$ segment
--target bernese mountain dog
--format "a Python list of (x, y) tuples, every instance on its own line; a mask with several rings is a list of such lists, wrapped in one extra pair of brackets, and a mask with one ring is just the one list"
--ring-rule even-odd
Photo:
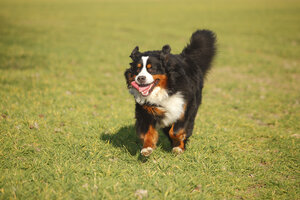
[(135, 97), (135, 103), (136, 132), (144, 145), (140, 153), (144, 156), (149, 156), (155, 147), (158, 140), (158, 132), (157, 130), (161, 128), (171, 141), (174, 153), (180, 154), (185, 150), (186, 144), (193, 131), (194, 123), (198, 108), (201, 103), (204, 78), (211, 66), (212, 61), (216, 51), (216, 44), (215, 46), (216, 36), (212, 31), (206, 30), (196, 30), (192, 35), (189, 43), (180, 54), (170, 54), (171, 49), (169, 45), (164, 45), (160, 51), (152, 51), (140, 52), (138, 46), (134, 48), (130, 56), (132, 60), (129, 67), (125, 72), (125, 76), (129, 92)]

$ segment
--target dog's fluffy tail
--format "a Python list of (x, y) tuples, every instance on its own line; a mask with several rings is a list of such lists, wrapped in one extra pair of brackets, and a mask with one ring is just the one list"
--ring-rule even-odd
[(197, 30), (197, 31), (193, 33), (190, 40), (190, 44), (187, 45), (183, 50), (181, 54), (183, 56), (191, 60), (198, 66), (201, 68), (203, 75), (205, 75), (209, 70), (211, 66), (211, 63), (216, 52), (216, 38), (215, 34), (211, 31), (207, 30)]

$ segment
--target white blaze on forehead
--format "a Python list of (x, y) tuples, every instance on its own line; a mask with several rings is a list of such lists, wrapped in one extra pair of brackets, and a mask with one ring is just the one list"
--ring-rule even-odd
[(148, 56), (142, 56), (143, 66), (143, 70), (144, 68), (145, 66), (146, 68), (148, 58), (150, 57)]
[(142, 59), (143, 65), (142, 69), (138, 75), (136, 76), (135, 80), (138, 84), (139, 83), (138, 78), (140, 76), (145, 76), (146, 78), (146, 82), (143, 84), (149, 84), (153, 82), (154, 80), (152, 76), (147, 70), (147, 63), (149, 56), (142, 56)]

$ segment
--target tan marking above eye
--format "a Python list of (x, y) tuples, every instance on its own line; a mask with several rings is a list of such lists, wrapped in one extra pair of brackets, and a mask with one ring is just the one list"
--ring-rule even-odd
[(137, 66), (137, 67), (141, 67), (143, 65), (139, 63)]
[(153, 66), (151, 64), (146, 64), (148, 65), (145, 67), (150, 68)]

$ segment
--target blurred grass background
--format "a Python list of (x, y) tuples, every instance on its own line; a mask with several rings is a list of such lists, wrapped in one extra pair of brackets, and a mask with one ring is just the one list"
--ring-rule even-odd
[[(299, 163), (300, 111), (299, 107), (300, 63), (300, 2), (292, 0), (283, 1), (277, 0), (213, 1), (203, 0), (171, 1), (147, 0), (143, 1), (131, 0), (90, 0), (86, 1), (78, 0), (1, 0), (0, 7), (0, 199), (136, 199), (135, 192), (139, 189), (148, 190), (148, 199), (299, 199)], [(174, 53), (180, 53), (194, 30), (204, 28), (213, 30), (218, 35), (218, 54), (205, 84), (203, 102), (197, 117), (195, 129), (186, 152), (179, 156), (171, 155), (168, 140), (161, 134), (158, 148), (147, 161), (139, 156), (140, 144), (134, 133), (134, 101), (127, 91), (123, 74), (130, 61), (129, 54), (136, 45), (140, 46), (141, 51), (159, 49), (165, 44), (170, 44)]]

